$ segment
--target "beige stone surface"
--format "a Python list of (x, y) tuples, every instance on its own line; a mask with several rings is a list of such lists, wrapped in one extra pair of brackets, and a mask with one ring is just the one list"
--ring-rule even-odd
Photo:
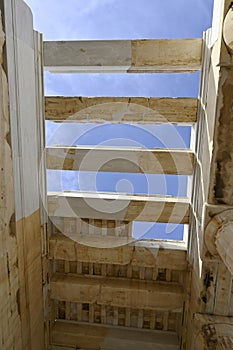
[[(18, 259), (18, 254), (17, 239), (15, 225), (15, 208), (14, 197), (12, 192), (13, 184), (13, 167), (11, 147), (10, 126), (8, 107), (8, 84), (6, 74), (2, 65), (3, 61), (2, 50), (5, 36), (2, 27), (2, 14), (0, 10), (0, 99), (0, 121), (1, 125), (0, 132), (1, 145), (0, 160), (0, 182), (1, 186), (0, 213), (1, 220), (0, 221), (0, 264), (1, 268), (0, 281), (0, 298), (1, 302), (0, 315), (0, 347), (4, 347), (6, 350), (10, 350), (13, 348), (22, 349), (23, 344), (22, 337), (22, 326), (20, 314), (20, 290), (19, 269), (17, 265)], [(14, 339), (18, 338), (17, 344)]]
[[(232, 316), (232, 276), (227, 266), (226, 259), (232, 252), (224, 231), (230, 233), (228, 222), (232, 221), (232, 145), (231, 141), (232, 127), (231, 112), (232, 100), (232, 83), (231, 58), (222, 37), (223, 31), (223, 20), (230, 7), (231, 1), (215, 1), (214, 27), (212, 34), (208, 32), (205, 39), (201, 81), (201, 97), (198, 112), (196, 154), (198, 166), (194, 172), (194, 182), (192, 202), (193, 214), (191, 221), (191, 233), (189, 251), (189, 260), (193, 267), (191, 282), (191, 297), (186, 307), (187, 317), (187, 331), (183, 341), (183, 347), (189, 349), (224, 349), (231, 344), (231, 339), (226, 340), (224, 332), (228, 327), (226, 318), (222, 325), (222, 331), (216, 336), (217, 327), (208, 324), (208, 314), (219, 316)], [(193, 319), (195, 312), (203, 313), (203, 329), (199, 329), (198, 334), (193, 324)], [(218, 33), (217, 41), (213, 41), (213, 35), (216, 40), (216, 33)], [(200, 335), (203, 330), (204, 334)]]
[(228, 11), (227, 14), (224, 19), (223, 32), (223, 37), (226, 44), (228, 48), (232, 53), (233, 51), (233, 14), (233, 10), (232, 5), (231, 7)]
[(196, 122), (197, 114), (197, 99), (193, 98), (167, 98), (121, 97), (45, 97), (45, 114), (47, 120), (61, 122), (63, 121), (103, 123), (107, 121), (113, 123), (154, 123), (178, 123), (190, 125)]
[(158, 72), (162, 71), (167, 72), (186, 72), (199, 70), (201, 66), (202, 44), (202, 39), (174, 39), (170, 40), (132, 40), (132, 66), (130, 69), (131, 72)]
[(22, 0), (16, 2), (8, 1), (1, 2), (0, 8), (4, 10), (2, 18), (4, 24), (6, 44), (4, 52), (4, 69), (0, 66), (0, 107), (1, 129), (3, 144), (0, 161), (1, 165), (1, 238), (0, 248), (1, 264), (1, 276), (0, 291), (1, 295), (0, 348), (6, 350), (11, 349), (24, 350), (40, 350), (44, 348), (44, 340), (42, 288), (41, 251), (41, 234), (39, 205), (38, 168), (37, 120), (36, 105), (37, 94), (36, 85), (34, 43), (34, 36), (31, 11)]
[(166, 222), (182, 224), (187, 224), (189, 221), (189, 199), (184, 197), (160, 196), (154, 196), (150, 195), (146, 196), (138, 195), (128, 195), (109, 193), (81, 192), (70, 191), (66, 192), (48, 192), (48, 210), (49, 216), (58, 217), (65, 217), (82, 218), (112, 220), (138, 221), (157, 222)]
[(54, 344), (64, 344), (71, 345), (78, 344), (85, 349), (96, 349), (96, 347), (101, 347), (101, 349), (106, 350), (110, 348), (114, 350), (141, 350), (142, 348), (146, 350), (152, 350), (156, 348), (158, 350), (178, 350), (178, 341), (177, 336), (169, 332), (155, 332), (151, 333), (147, 331), (134, 330), (126, 329), (128, 330), (119, 329), (111, 327), (94, 325), (84, 325), (72, 323), (56, 322), (52, 332), (52, 340)]
[(182, 307), (184, 298), (183, 289), (178, 283), (168, 283), (130, 280), (118, 278), (107, 278), (99, 277), (67, 275), (57, 274), (52, 277), (51, 282), (51, 299), (82, 303), (96, 303), (100, 305), (109, 305), (119, 307), (124, 307), (137, 308), (147, 310), (162, 310), (167, 309), (179, 311)]
[[(163, 248), (159, 249), (153, 241), (155, 248), (151, 248), (147, 241), (142, 241), (140, 245), (136, 243), (129, 245), (116, 246), (116, 242), (119, 238), (112, 240), (111, 244), (116, 247), (99, 249), (94, 247), (92, 241), (92, 246), (83, 245), (78, 243), (63, 235), (56, 234), (52, 236), (49, 242), (49, 259), (65, 260), (83, 262), (91, 262), (103, 264), (113, 264), (126, 265), (131, 263), (134, 266), (165, 268), (184, 271), (187, 267), (186, 255), (186, 251), (166, 248), (168, 249)], [(107, 240), (105, 236), (103, 240)]]
[(233, 274), (233, 255), (232, 257), (233, 247), (232, 237), (233, 231), (233, 221), (232, 221), (225, 224), (219, 229), (217, 234), (216, 237), (216, 245), (217, 251), (231, 274), (232, 276)]
[(109, 73), (126, 72), (131, 73), (136, 72), (140, 73), (161, 72), (191, 72), (199, 70), (201, 65), (202, 43), (202, 39), (175, 39), (167, 40), (165, 39), (161, 40), (136, 40), (88, 41), (46, 41), (44, 44), (44, 56), (45, 68), (51, 72), (80, 73)]
[(68, 72), (72, 72), (76, 71), (83, 72), (125, 72), (131, 64), (131, 42), (126, 40), (100, 41), (58, 41), (57, 42), (49, 41), (44, 42), (44, 62), (45, 68), (51, 71)]
[(192, 350), (200, 350), (198, 349), (205, 350), (210, 349), (223, 350), (227, 350), (232, 348), (232, 343), (233, 321), (232, 317), (228, 317), (207, 315), (196, 314), (194, 315), (195, 333), (196, 335), (194, 343), (192, 345)]
[(92, 147), (83, 146), (75, 147), (63, 147), (58, 146), (54, 147), (50, 147), (46, 149), (46, 161), (48, 169), (65, 170), (94, 171), (133, 173), (156, 174), (169, 174), (192, 175), (194, 158), (192, 151), (184, 149), (149, 149), (124, 147), (106, 147), (102, 146)]

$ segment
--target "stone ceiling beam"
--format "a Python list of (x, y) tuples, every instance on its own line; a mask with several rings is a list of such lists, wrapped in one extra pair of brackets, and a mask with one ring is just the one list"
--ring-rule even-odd
[(132, 73), (189, 72), (194, 72), (200, 69), (201, 65), (202, 43), (202, 39), (159, 39), (155, 40), (119, 40), (97, 41), (44, 41), (44, 68), (50, 72), (61, 73)]

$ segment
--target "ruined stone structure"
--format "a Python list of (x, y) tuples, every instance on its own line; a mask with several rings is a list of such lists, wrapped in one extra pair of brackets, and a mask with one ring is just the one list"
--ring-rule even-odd
[[(233, 75), (233, 47), (232, 2), (228, 0), (216, 0), (213, 27), (204, 34), (202, 39), (65, 42), (43, 42), (42, 36), (33, 30), (32, 13), (22, 0), (0, 0), (0, 121), (1, 145), (0, 160), (1, 202), (0, 211), (0, 350), (53, 350), (90, 349), (94, 350), (135, 349), (197, 350), (233, 349), (233, 298), (232, 285), (233, 263)], [(121, 98), (81, 98), (43, 97), (43, 69), (55, 72), (113, 72), (117, 73), (190, 72), (201, 70), (199, 99)], [(193, 146), (191, 150), (145, 149), (104, 147), (50, 147), (45, 150), (44, 119), (65, 123), (68, 117), (72, 122), (153, 123), (165, 123), (193, 125)], [(46, 168), (51, 169), (124, 172), (155, 174), (176, 174), (193, 175), (191, 198), (87, 193), (78, 192), (46, 193)], [(150, 241), (146, 240), (135, 241), (132, 236), (132, 224), (133, 220), (189, 224), (187, 242)]]

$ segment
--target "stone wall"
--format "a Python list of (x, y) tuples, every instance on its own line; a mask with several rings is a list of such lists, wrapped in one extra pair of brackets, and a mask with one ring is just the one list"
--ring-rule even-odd
[(39, 166), (41, 158), (43, 138), (41, 140), (42, 97), (41, 81), (42, 77), (38, 75), (38, 65), (40, 54), (35, 44), (38, 34), (33, 31), (32, 15), (30, 10), (23, 1), (0, 1), (0, 8), (2, 15), (0, 30), (0, 124), (1, 142), (0, 165), (1, 196), (0, 231), (0, 264), (1, 268), (0, 281), (0, 348), (6, 350), (18, 349), (23, 350), (44, 350), (44, 324), (42, 278), (42, 242), (41, 227), (44, 223), (41, 216), (41, 201), (39, 181)]

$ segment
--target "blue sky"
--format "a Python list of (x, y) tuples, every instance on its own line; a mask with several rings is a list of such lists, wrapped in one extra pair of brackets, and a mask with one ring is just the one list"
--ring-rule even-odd
[[(46, 0), (25, 0), (34, 13), (34, 28), (44, 34), (44, 40), (79, 40), (112, 39), (188, 38), (202, 37), (203, 31), (211, 26), (213, 0), (85, 0), (68, 0), (64, 1)], [(157, 97), (198, 97), (199, 73), (189, 74), (58, 74), (45, 73), (45, 91), (47, 95), (82, 96), (134, 96)], [(189, 147), (190, 127), (175, 127), (170, 125), (137, 127), (130, 125), (123, 126), (106, 124), (102, 126), (80, 124), (75, 126), (61, 125), (47, 123), (48, 144), (73, 144), (80, 145), (95, 144), (124, 145), (128, 146), (136, 144), (141, 147)], [(93, 174), (78, 174), (74, 172), (62, 172), (62, 188), (89, 190), (130, 192), (155, 194), (186, 195), (187, 177), (147, 175)], [(171, 238), (182, 239), (182, 228), (175, 229), (173, 236), (167, 236), (165, 227), (161, 224), (156, 226), (160, 235), (155, 236), (155, 225), (147, 232), (147, 237)], [(48, 174), (49, 190), (61, 189), (60, 178), (55, 176), (51, 170)], [(138, 226), (136, 232), (143, 230)]]
[(203, 30), (205, 30), (211, 25), (212, 7), (212, 0), (140, 0), (68, 0), (64, 1), (52, 0), (26, 0), (25, 2), (30, 6), (34, 14), (34, 24), (36, 29), (44, 33), (45, 40), (49, 40), (116, 39), (176, 38), (193, 37), (201, 37)]
[[(176, 38), (189, 38), (202, 37), (203, 31), (211, 26), (213, 0), (103, 0), (59, 0), (26, 0), (34, 14), (34, 25), (36, 29), (44, 34), (44, 40), (64, 40), (119, 39)], [(106, 74), (70, 75), (56, 75), (46, 74), (46, 94), (54, 95), (113, 96), (174, 96), (197, 96), (199, 74), (163, 74), (162, 79), (160, 75), (141, 74), (115, 75)]]

